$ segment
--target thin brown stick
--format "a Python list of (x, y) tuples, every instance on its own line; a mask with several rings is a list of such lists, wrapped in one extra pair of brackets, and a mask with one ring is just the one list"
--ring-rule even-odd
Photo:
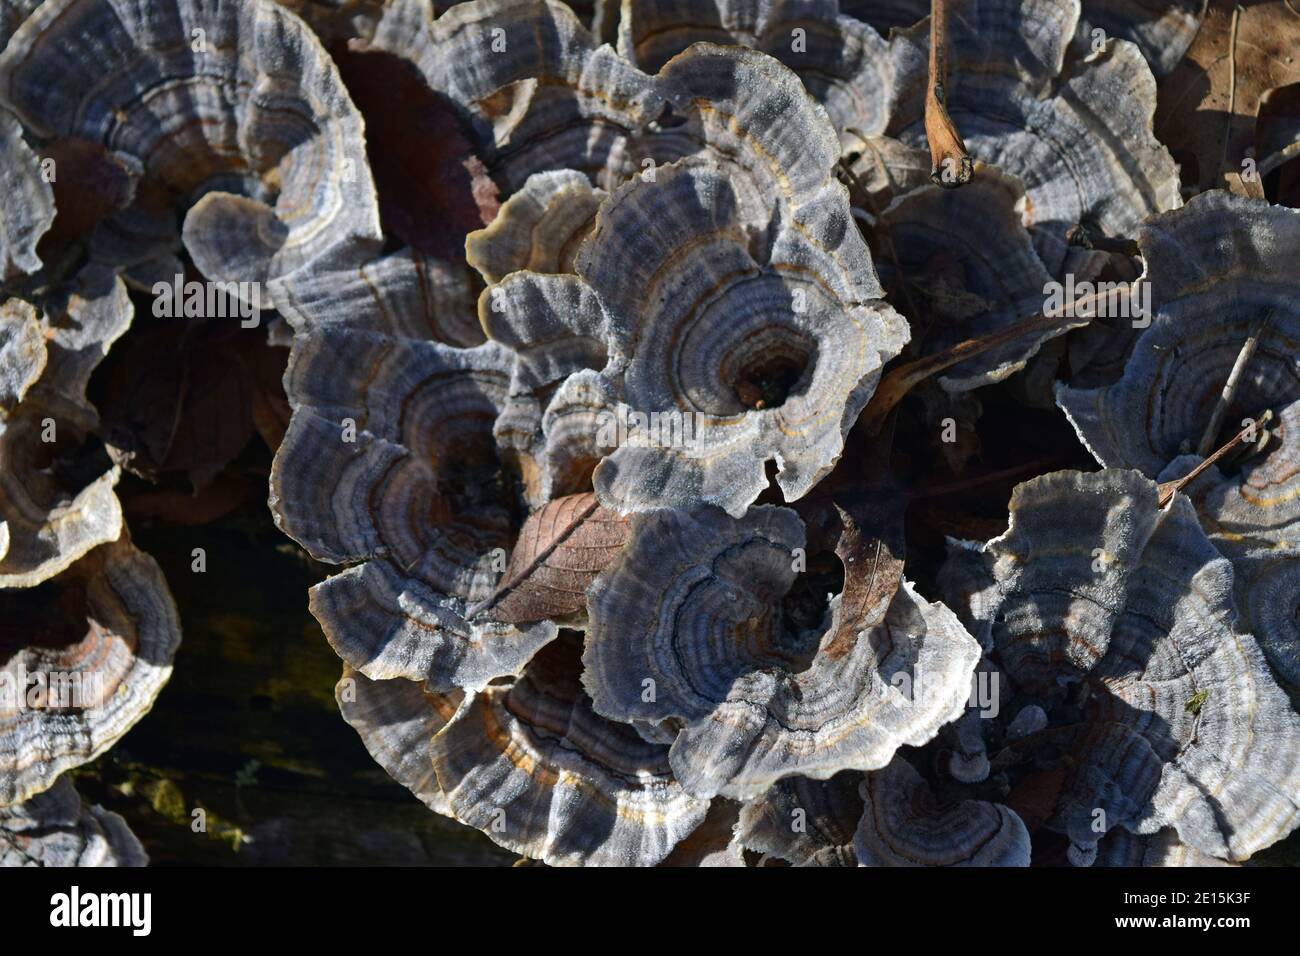
[(1242, 5), (1237, 3), (1234, 7), (1231, 23), (1229, 47), (1229, 99), (1224, 136), (1222, 159), (1222, 165), (1225, 171), (1228, 165), (1227, 157), (1233, 121), (1235, 117), (1235, 102), (1237, 73), (1236, 66), (1236, 50), (1239, 22), (1243, 9)]
[(1256, 421), (1246, 426), (1224, 445), (1200, 463), (1190, 472), (1182, 478), (1163, 483), (1158, 487), (1158, 506), (1162, 508), (1168, 505), (1176, 494), (1243, 441), (1257, 426)]
[(1260, 336), (1272, 317), (1273, 310), (1269, 309), (1255, 325), (1250, 335), (1241, 348), (1222, 390), (1218, 401), (1196, 450), (1198, 455), (1205, 456), (1209, 453), (1218, 434), (1231, 404), (1234, 399), (1245, 370), (1257, 348)]
[(1140, 257), (1141, 252), (1135, 239), (1124, 237), (1109, 237), (1102, 235), (1094, 235), (1083, 224), (1076, 224), (1067, 229), (1066, 240), (1069, 245), (1094, 250), (1125, 255), (1131, 257)]
[[(843, 176), (848, 180), (847, 187), (850, 193), (851, 213), (857, 208), (861, 208), (874, 219), (880, 215), (880, 209), (849, 164), (842, 158), (837, 162)], [(915, 316), (920, 314), (911, 293), (910, 285), (906, 282), (900, 260), (890, 230), (880, 230), (876, 238), (883, 242), (886, 252), (894, 266), (896, 280), (900, 285), (909, 310), (909, 315)], [(865, 144), (872, 149), (880, 168), (888, 172), (875, 146), (859, 134)], [(870, 241), (871, 237), (864, 232), (864, 239)]]
[(932, 161), (931, 181), (944, 188), (955, 188), (970, 181), (973, 173), (973, 162), (946, 108), (947, 52), (947, 21), (949, 0), (931, 0), (929, 67), (924, 118), (924, 123)]
[(1261, 179), (1285, 163), (1300, 155), (1300, 140), (1296, 140), (1257, 163), (1257, 174)]
[(1007, 468), (968, 476), (959, 480), (942, 484), (921, 487), (908, 494), (909, 500), (924, 500), (959, 493), (1027, 474), (1039, 475), (1064, 461), (1059, 455), (1021, 463)]
[[(1112, 292), (1098, 292), (1077, 298), (1061, 310), (1036, 315), (986, 336), (966, 340), (943, 351), (897, 367), (884, 375), (859, 420), (868, 434), (875, 434), (889, 413), (908, 392), (922, 381), (960, 362), (1027, 335), (1057, 328), (1067, 329), (1088, 324), (1094, 316), (1080, 315), (1080, 311), (1090, 311), (1100, 298)], [(1131, 294), (1133, 286), (1131, 282), (1128, 287)]]

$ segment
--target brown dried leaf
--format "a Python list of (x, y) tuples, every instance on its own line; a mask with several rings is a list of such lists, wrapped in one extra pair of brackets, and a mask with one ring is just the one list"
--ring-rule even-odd
[(124, 502), (128, 515), (133, 518), (150, 518), (178, 525), (193, 526), (211, 523), (234, 511), (252, 499), (259, 488), (250, 479), (222, 473), (210, 484), (200, 490), (192, 492), (174, 489), (159, 489), (140, 492), (130, 495)]
[(1062, 768), (1031, 771), (1017, 782), (1006, 799), (1006, 804), (1020, 816), (1026, 827), (1032, 833), (1045, 825), (1055, 812), (1065, 780), (1066, 771)]
[(165, 472), (177, 471), (187, 473), (196, 490), (205, 487), (241, 452), (253, 434), (252, 387), (248, 368), (234, 343), (224, 341), (211, 343), (192, 352), (186, 384), (182, 415), (160, 469)]
[(835, 551), (845, 566), (845, 581), (835, 622), (836, 631), (824, 645), (823, 653), (834, 660), (848, 652), (856, 642), (858, 634), (881, 623), (902, 580), (904, 563), (901, 524), (889, 521), (889, 529), (878, 535), (864, 534), (856, 521), (842, 508), (836, 505), (842, 529)]
[(284, 392), (283, 377), (288, 359), (289, 349), (270, 345), (262, 341), (249, 358), (253, 371), (252, 414), (256, 430), (271, 451), (277, 450), (285, 435), (291, 416), (291, 409)]
[(415, 66), (387, 52), (371, 49), (360, 39), (334, 45), (331, 51), (346, 87), (365, 120), (368, 162), (374, 175), (384, 232), (394, 234), (422, 253), (453, 261), (463, 261), (465, 235), (491, 222), (498, 209), (497, 188), (488, 175), (451, 100), (429, 88)]
[[(1262, 100), (1275, 88), (1300, 81), (1300, 15), (1288, 0), (1274, 0), (1240, 5), (1224, 0), (1210, 0), (1202, 26), (1184, 59), (1160, 84), (1154, 130), (1182, 167), (1184, 183), (1202, 189), (1228, 187), (1242, 191), (1250, 184), (1242, 182), (1242, 163), (1255, 141), (1255, 127)], [(1239, 5), (1240, 10), (1234, 35), (1234, 12)]]
[(220, 324), (218, 320), (169, 320), (143, 331), (130, 342), (111, 371), (102, 408), (104, 436), (113, 460), (149, 481), (157, 481), (167, 472), (187, 473), (195, 489), (202, 489), (240, 453), (253, 434), (253, 384), (247, 358), (250, 344), (260, 343), (265, 334), (261, 329), (243, 330)]
[(56, 202), (57, 215), (50, 229), (41, 240), (43, 254), (71, 241), (87, 237), (102, 219), (129, 202), (133, 188), (132, 176), (102, 144), (74, 138), (64, 138), (49, 143), (42, 151), (43, 159), (52, 160), (56, 174), (51, 182)]
[(629, 519), (601, 506), (593, 493), (583, 493), (552, 500), (525, 521), (502, 579), (494, 595), (472, 610), (471, 615), (485, 613), (494, 621), (515, 624), (565, 617), (586, 608), (586, 589), (623, 546), (629, 532)]

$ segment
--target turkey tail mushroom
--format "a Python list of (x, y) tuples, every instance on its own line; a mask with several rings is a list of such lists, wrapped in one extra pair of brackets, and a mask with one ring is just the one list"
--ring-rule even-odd
[(531, 175), (521, 189), (503, 203), (496, 218), (485, 228), (469, 235), (466, 240), (466, 259), (489, 284), (500, 283), (509, 273), (524, 271), (552, 274), (573, 273), (575, 255), (594, 224), (596, 212), (607, 193), (591, 185), (587, 177), (574, 170), (555, 170)]
[(33, 307), (15, 298), (0, 304), (0, 528), (0, 588), (29, 587), (51, 578), (97, 545), (117, 539), (122, 529), (122, 511), (114, 490), (120, 471), (83, 444), (99, 428), (99, 414), (86, 398), (86, 388), (92, 374), (113, 341), (125, 331), (134, 313), (122, 279), (89, 265), (70, 284), (54, 293), (39, 316)]
[[(1177, 167), (1152, 132), (1156, 90), (1153, 76), (1137, 47), (1124, 40), (1109, 40), (1101, 50), (1067, 66), (1066, 54), (1080, 15), (1078, 0), (973, 0), (953, 6), (948, 27), (948, 109), (972, 155), (1023, 180), (1027, 188), (1026, 224), (1033, 230), (1035, 246), (1051, 274), (1061, 277), (1067, 258), (1066, 231), (1074, 224), (1088, 221), (1107, 236), (1127, 236), (1146, 215), (1181, 205)], [(924, 91), (929, 39), (928, 21), (891, 36), (891, 55), (899, 66), (894, 85), (900, 90), (884, 129), (865, 131), (886, 133), (919, 148), (926, 143)]]
[(984, 607), (995, 647), (1023, 703), (1040, 703), (1057, 726), (1065, 719), (1074, 735), (1071, 763), (1053, 825), (1071, 837), (1071, 861), (1090, 864), (1105, 831), (1120, 826), (1143, 835), (1171, 825), (1189, 847), (1225, 860), (1242, 860), (1287, 835), (1300, 823), (1300, 749), (1300, 719), (1272, 677), (1255, 638), (1238, 629), (1233, 601), (1233, 571), (1202, 532), (1188, 498), (1177, 496), (1161, 510), (1156, 484), (1135, 472), (1108, 470), (1093, 474), (1060, 471), (1019, 485), (1012, 497), (1010, 530), (985, 545), (1000, 599)]
[(1030, 837), (1020, 817), (1009, 806), (967, 798), (947, 804), (937, 800), (920, 774), (900, 756), (885, 768), (866, 775), (861, 787), (864, 808), (852, 843), (860, 866), (1028, 866), (1030, 861)]
[[(608, 362), (600, 376), (615, 401), (647, 421), (603, 460), (594, 480), (602, 502), (625, 512), (712, 502), (739, 516), (767, 484), (763, 462), (779, 459), (778, 482), (789, 500), (803, 496), (829, 470), (842, 451), (844, 436), (869, 397), (883, 365), (907, 341), (906, 323), (882, 301), (866, 246), (848, 223), (842, 187), (833, 182), (838, 203), (794, 210), (806, 221), (766, 237), (772, 215), (756, 194), (713, 164), (688, 162), (659, 169), (653, 182), (637, 180), (620, 188), (601, 206), (594, 231), (578, 255), (579, 279), (593, 290), (590, 326), (606, 325)], [(501, 300), (512, 328), (572, 326), (576, 313), (568, 302), (582, 297), (542, 302), (513, 321), (503, 289)], [(649, 422), (681, 418), (681, 436), (673, 440), (648, 433)], [(572, 285), (573, 281), (546, 278), (533, 284)], [(539, 329), (530, 336), (545, 343), (555, 338)]]
[(169, 677), (181, 634), (176, 609), (158, 565), (123, 539), (96, 548), (57, 577), (38, 588), (0, 591), (0, 751), (0, 806), (22, 802), (50, 788), (61, 773), (92, 760), (110, 747), (148, 711)]
[(789, 775), (825, 779), (844, 769), (872, 769), (886, 765), (900, 745), (922, 745), (963, 711), (980, 648), (943, 605), (926, 603), (901, 576), (879, 593), (868, 582), (883, 569), (869, 566), (868, 551), (841, 547), (847, 585), (831, 606), (829, 621), (798, 622), (780, 603), (795, 583), (798, 557), (805, 545), (803, 524), (793, 510), (758, 505), (737, 520), (714, 508), (689, 513), (666, 511), (637, 517), (624, 550), (588, 590), (589, 622), (583, 679), (597, 713), (622, 721), (674, 722), (682, 727), (669, 755), (677, 777), (693, 794), (751, 799)]
[(24, 140), (21, 126), (14, 116), (0, 107), (0, 189), (6, 197), (6, 213), (0, 220), (0, 280), (9, 279), (19, 274), (36, 272), (43, 266), (37, 252), (37, 244), (53, 223), (55, 215), (54, 195), (48, 180), (42, 176), (40, 159)]
[(67, 778), (63, 777), (49, 789), (20, 804), (0, 807), (0, 867), (141, 867), (148, 865), (148, 857), (142, 845), (120, 816), (96, 805), (87, 805)]
[(789, 777), (779, 782), (764, 794), (745, 804), (739, 815), (737, 838), (745, 848), (795, 865), (857, 865), (851, 844), (864, 808), (860, 788), (866, 775), (853, 771), (844, 771), (826, 780), (815, 780), (804, 777)]
[(311, 608), (340, 657), (374, 681), (400, 677), (427, 682), (432, 691), (482, 688), (496, 677), (517, 674), (535, 650), (555, 636), (555, 625), (543, 621), (525, 628), (466, 620), (467, 606), (491, 595), (523, 516), (514, 476), (495, 444), (492, 425), (507, 399), (511, 362), (507, 351), (492, 343), (466, 350), (354, 330), (326, 328), (297, 337), (285, 384), (296, 410), (271, 472), (271, 503), (278, 525), (320, 560), (352, 566), (311, 589)]
[[(47, 0), (17, 30), (0, 57), (0, 97), (42, 141), (69, 140), (98, 144), (128, 164), (136, 180), (131, 202), (100, 223), (90, 240), (92, 256), (114, 267), (153, 263), (170, 279), (168, 259), (181, 241), (201, 272), (212, 281), (266, 282), (319, 258), (344, 254), (354, 242), (380, 239), (377, 207), (365, 154), (361, 121), (323, 47), (301, 20), (269, 0), (212, 5), (182, 0), (141, 5), (123, 0)], [(178, 237), (172, 219), (177, 208), (186, 214)]]
[(484, 832), (501, 845), (553, 865), (654, 865), (665, 859), (676, 844), (703, 823), (710, 801), (689, 795), (672, 777), (666, 747), (645, 742), (631, 727), (605, 720), (594, 712), (579, 680), (580, 638), (568, 633), (538, 653), (517, 682), (468, 695), (455, 716), (432, 740), (433, 767), (455, 817)]
[(641, 157), (653, 154), (639, 145), (652, 124), (667, 112), (668, 102), (651, 79), (595, 40), (567, 5), (549, 0), (481, 0), (453, 5), (435, 19), (430, 0), (397, 0), (383, 15), (370, 46), (415, 64), (431, 89), (449, 98), (467, 113), (489, 171), (507, 197), (523, 188), (531, 174), (572, 168), (586, 174), (595, 184), (608, 189), (639, 168)]
[[(1093, 457), (1105, 467), (1134, 468), (1161, 482), (1183, 477), (1204, 458), (1193, 454), (1208, 436), (1212, 448), (1224, 440), (1213, 432), (1217, 420), (1229, 435), (1246, 426), (1255, 452), (1229, 468), (1212, 466), (1184, 488), (1217, 548), (1235, 563), (1239, 592), (1252, 590), (1251, 580), (1263, 566), (1251, 557), (1272, 549), (1283, 564), (1300, 527), (1300, 373), (1295, 344), (1300, 338), (1300, 312), (1296, 311), (1297, 279), (1287, 263), (1300, 253), (1300, 212), (1217, 191), (1196, 196), (1184, 208), (1150, 218), (1137, 233), (1149, 287), (1150, 315), (1134, 323), (1139, 328), (1119, 379), (1094, 389), (1057, 385), (1057, 400)], [(1300, 675), (1294, 663), (1293, 629), (1255, 625), (1255, 638), (1289, 681)], [(1240, 610), (1250, 614), (1250, 598)]]
[(335, 690), (336, 700), (345, 721), (356, 730), (369, 753), (388, 774), (434, 811), (444, 815), (452, 815), (445, 796), (439, 787), (429, 753), (430, 740), (455, 714), (464, 696), (460, 691), (444, 694), (431, 693), (418, 682), (400, 678), (376, 681), (346, 665)]
[(825, 108), (837, 132), (851, 142), (850, 129), (874, 131), (883, 128), (892, 91), (893, 72), (887, 43), (873, 27), (841, 12), (835, 0), (809, 0), (805, 2), (761, 4), (739, 0), (687, 0), (669, 4), (637, 0), (624, 0), (619, 26), (618, 52), (647, 72), (657, 72), (675, 56), (697, 42), (743, 45), (774, 57), (796, 73), (810, 94)]

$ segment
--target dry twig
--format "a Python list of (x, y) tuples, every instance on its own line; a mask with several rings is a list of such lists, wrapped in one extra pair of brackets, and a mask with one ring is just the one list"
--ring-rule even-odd
[(973, 173), (973, 162), (946, 108), (947, 50), (947, 17), (949, 0), (931, 0), (929, 68), (925, 107), (924, 123), (932, 161), (931, 181), (944, 188), (955, 188), (970, 181)]

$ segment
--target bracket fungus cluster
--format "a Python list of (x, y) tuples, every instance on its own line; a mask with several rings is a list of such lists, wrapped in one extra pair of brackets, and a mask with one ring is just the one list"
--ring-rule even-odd
[[(454, 150), (468, 151), (459, 199), (474, 195), (479, 216), (415, 225), (386, 216), (387, 246), (369, 240), (274, 280), (275, 300), (295, 333), (286, 387), (294, 415), (271, 475), (271, 505), (279, 526), (318, 559), (344, 567), (313, 589), (310, 606), (346, 667), (335, 694), (375, 760), (424, 802), (520, 854), (555, 865), (1169, 865), (1247, 860), (1297, 827), (1300, 722), (1280, 684), (1300, 647), (1283, 595), (1295, 578), (1286, 497), (1290, 369), (1285, 261), (1294, 213), (1258, 200), (1205, 196), (1182, 208), (1177, 167), (1151, 130), (1157, 86), (1196, 34), (1198, 10), (1051, 0), (977, 0), (926, 20), (929, 4), (626, 2), (590, 23), (550, 0), (475, 0), (436, 14), (427, 1), (397, 0), (348, 44), (458, 116)], [(982, 452), (978, 432), (1011, 402), (1048, 421), (1057, 460), (1081, 467), (1090, 451), (1104, 470), (1092, 474), (1024, 464), (1000, 537), (996, 514), (942, 525), (949, 552), (915, 537), (903, 515), (927, 466), (956, 471)], [(1207, 471), (1198, 438), (1242, 344), (1265, 312), (1256, 358), (1221, 425), (1249, 403), (1274, 410), (1268, 436), (1241, 472)], [(1129, 328), (1074, 300), (1074, 282), (1104, 280), (1153, 291), (1153, 321)], [(964, 422), (967, 452), (900, 444), (916, 386), (924, 429)], [(464, 250), (434, 251), (420, 236), (442, 228), (464, 238)], [(964, 164), (954, 180), (934, 158), (959, 147)]]
[(0, 860), (6, 865), (142, 865), (146, 857), (124, 822), (115, 814), (84, 806), (65, 773), (100, 756), (145, 715), (169, 677), (180, 636), (177, 611), (157, 563), (132, 545), (124, 532), (120, 539), (100, 545), (39, 586), (0, 589)]
[(121, 816), (96, 805), (87, 805), (67, 779), (61, 779), (56, 785), (24, 803), (14, 806), (0, 806), (0, 867), (117, 867), (142, 866), (147, 863), (147, 853)]
[(100, 756), (147, 712), (168, 678), (180, 636), (178, 614), (157, 563), (132, 545), (114, 489), (121, 471), (94, 449), (100, 418), (87, 396), (87, 384), (105, 352), (131, 321), (132, 310), (123, 281), (106, 268), (90, 265), (40, 298), (40, 308), (17, 296), (0, 300), (0, 832), (0, 862), (4, 865), (143, 865), (146, 855), (120, 816), (83, 803), (64, 773)]
[(181, 243), (197, 268), (212, 281), (264, 282), (380, 234), (368, 167), (359, 160), (362, 120), (318, 41), (301, 22), (271, 0), (221, 4), (169, 3), (160, 5), (68, 0), (42, 3), (15, 31), (0, 57), (0, 95), (34, 138), (75, 147), (77, 154), (111, 166), (124, 182), (118, 204), (105, 210), (87, 239), (91, 260), (127, 270), (147, 283), (172, 277)]
[[(1256, 639), (1242, 630), (1233, 606), (1233, 565), (1214, 548), (1184, 495), (1162, 505), (1157, 484), (1133, 471), (1110, 469), (1095, 473), (1057, 472), (1026, 482), (1012, 496), (1010, 528), (979, 548), (989, 587), (971, 589), (972, 574), (954, 592), (975, 594), (969, 605), (976, 633), (997, 656), (1011, 693), (1002, 697), (1006, 715), (1033, 706), (1040, 714), (1025, 734), (1004, 731), (1007, 749), (1033, 750), (1039, 742), (1057, 741), (1034, 754), (1032, 765), (1063, 770), (1052, 824), (1069, 837), (1071, 859), (1090, 863), (1103, 836), (1116, 826), (1144, 835), (1172, 826), (1183, 845), (1226, 861), (1246, 859), (1300, 825), (1300, 756), (1295, 747), (1300, 718), (1272, 676)], [(1060, 740), (1068, 740), (1069, 762), (1059, 763)]]
[[(158, 564), (133, 546), (119, 489), (179, 469), (200, 493), (253, 431), (245, 360), (190, 362), (220, 338), (204, 309), (161, 310), (157, 286), (220, 288), (253, 323), (258, 353), (290, 345), (269, 437), (269, 507), (276, 526), (330, 571), (305, 600), (343, 666), (335, 701), (376, 762), (423, 803), (524, 857), (554, 865), (1146, 866), (1247, 863), (1300, 826), (1300, 438), (1300, 329), (1295, 310), (1300, 224), (1285, 178), (1196, 194), (1154, 125), (1164, 86), (1203, 31), (1203, 4), (1043, 0), (622, 0), (578, 12), (559, 0), (360, 0), (48, 0), (0, 3), (0, 181), (13, 199), (0, 216), (0, 675), (24, 694), (0, 705), (0, 863), (135, 864), (145, 855), (120, 817), (82, 802), (66, 772), (99, 756), (145, 713), (170, 673), (180, 621)], [(55, 702), (55, 674), (87, 685), (77, 702)], [(154, 380), (178, 341), (185, 357), (164, 384)], [(193, 433), (221, 448), (203, 460)]]

